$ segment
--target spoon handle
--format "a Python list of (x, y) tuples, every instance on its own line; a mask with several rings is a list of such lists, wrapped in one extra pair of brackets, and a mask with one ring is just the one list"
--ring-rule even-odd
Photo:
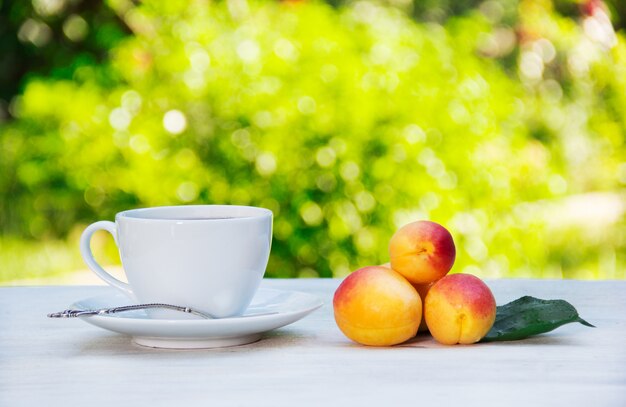
[(172, 310), (192, 314), (207, 319), (215, 319), (211, 315), (186, 307), (172, 305), (159, 303), (151, 303), (149, 304), (140, 304), (123, 306), (111, 308), (106, 308), (91, 310), (85, 310), (69, 309), (62, 311), (48, 314), (48, 317), (53, 318), (69, 318), (85, 316), (114, 314), (122, 312), (155, 308)]
[(158, 308), (163, 309), (167, 309), (187, 313), (198, 316), (204, 319), (226, 319), (254, 317), (278, 314), (278, 312), (267, 312), (255, 313), (231, 317), (221, 318), (216, 318), (207, 313), (198, 311), (188, 307), (177, 306), (168, 304), (156, 303), (151, 303), (149, 304), (140, 304), (123, 306), (111, 308), (106, 308), (90, 310), (67, 309), (60, 312), (51, 313), (47, 315), (50, 318), (71, 318), (84, 316), (103, 315), (112, 314), (129, 311), (138, 310)]

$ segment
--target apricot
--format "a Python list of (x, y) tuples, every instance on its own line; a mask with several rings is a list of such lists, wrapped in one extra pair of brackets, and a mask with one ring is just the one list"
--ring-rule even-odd
[[(429, 282), (431, 283), (416, 284), (412, 284), (420, 296), (421, 302), (424, 307), (426, 297), (428, 292), (435, 282)], [(420, 325), (418, 329), (418, 333), (428, 331), (428, 328), (423, 314), (422, 319)]]
[(469, 344), (477, 342), (484, 337), (491, 328), (495, 320), (496, 312), (496, 304), (493, 294), (487, 285), (477, 277), (467, 274), (452, 274), (444, 277), (432, 286), (425, 297), (424, 312), (426, 323), (431, 334), (439, 343), (450, 345), (457, 344)]
[(419, 295), (413, 286), (401, 275), (389, 268), (380, 266), (368, 266), (355, 271), (345, 278), (336, 291), (333, 300), (334, 316), (339, 329), (349, 338), (358, 343), (373, 346), (389, 346), (404, 342), (416, 335), (422, 316), (422, 303)]
[(422, 284), (437, 281), (447, 274), (453, 266), (456, 255), (455, 245), (452, 236), (449, 231), (437, 223), (429, 221), (416, 221), (401, 227), (390, 239), (389, 250), (391, 268), (402, 275), (413, 284)]
[[(415, 284), (411, 284), (416, 290), (420, 296), (421, 301), (424, 306), (425, 298), (429, 290), (434, 284), (436, 282), (428, 282), (430, 283)], [(422, 311), (422, 316), (420, 325), (418, 329), (418, 333), (420, 332), (424, 332), (428, 331), (427, 325)], [(390, 262), (379, 265), (382, 267), (391, 268)]]

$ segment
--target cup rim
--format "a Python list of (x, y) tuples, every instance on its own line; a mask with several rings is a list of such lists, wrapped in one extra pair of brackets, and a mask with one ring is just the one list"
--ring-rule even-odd
[[(171, 205), (169, 206), (158, 206), (138, 208), (122, 211), (116, 214), (115, 219), (119, 220), (123, 219), (128, 221), (147, 222), (191, 222), (198, 223), (209, 222), (216, 223), (242, 221), (272, 217), (274, 212), (266, 208), (242, 205)], [(201, 208), (208, 208), (229, 210), (250, 211), (250, 213), (244, 216), (238, 215), (233, 217), (219, 218), (189, 218), (173, 216), (171, 217), (147, 217), (147, 213), (154, 211), (162, 211), (187, 209), (190, 210)]]

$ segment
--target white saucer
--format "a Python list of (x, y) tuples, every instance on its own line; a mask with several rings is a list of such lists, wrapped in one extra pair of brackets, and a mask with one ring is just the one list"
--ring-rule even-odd
[[(260, 288), (245, 314), (274, 313), (270, 315), (251, 316), (243, 318), (211, 319), (151, 319), (145, 311), (141, 310), (116, 314), (79, 317), (84, 321), (104, 329), (132, 336), (134, 342), (143, 346), (161, 348), (183, 349), (212, 348), (241, 345), (259, 340), (263, 333), (292, 323), (304, 317), (322, 305), (321, 299), (307, 293)], [(95, 309), (113, 307), (129, 304), (128, 298), (120, 293), (112, 293), (80, 300), (70, 306), (74, 309)]]

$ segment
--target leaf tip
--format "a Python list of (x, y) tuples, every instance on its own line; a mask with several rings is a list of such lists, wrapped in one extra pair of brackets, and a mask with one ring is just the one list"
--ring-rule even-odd
[(578, 322), (586, 326), (596, 328), (596, 326), (595, 326), (590, 323), (579, 317), (577, 318), (577, 322)]

